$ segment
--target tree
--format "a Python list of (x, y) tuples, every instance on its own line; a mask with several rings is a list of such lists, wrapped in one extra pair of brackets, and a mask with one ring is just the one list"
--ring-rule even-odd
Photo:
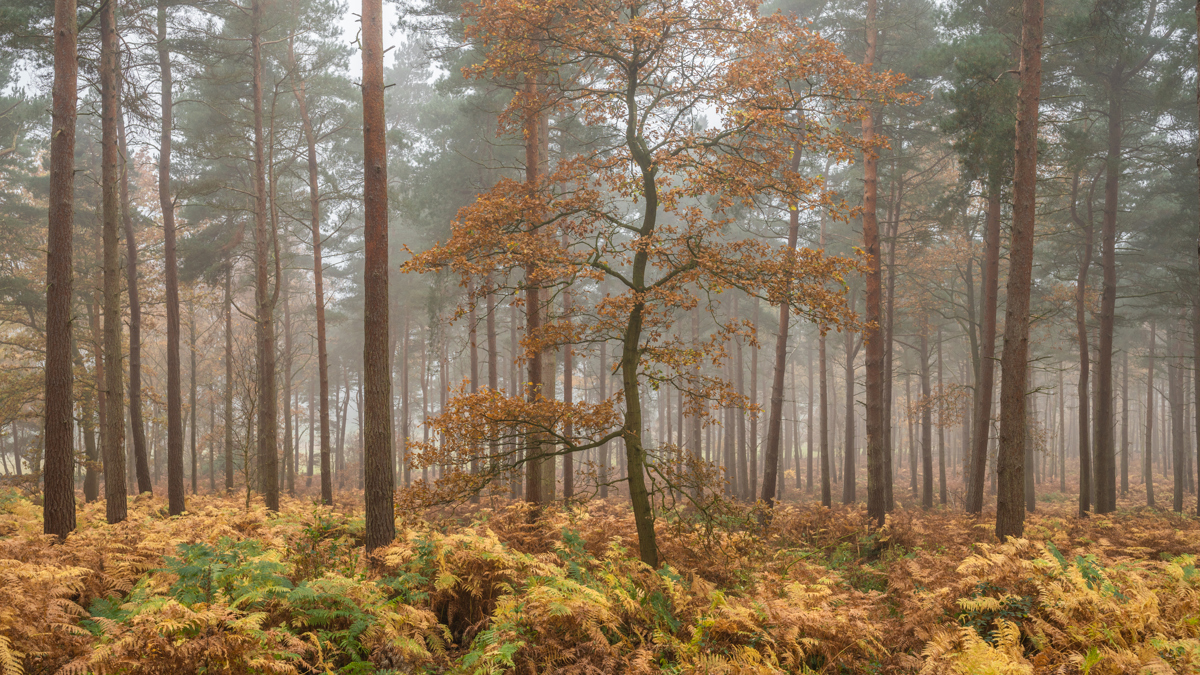
[[(884, 337), (883, 333), (881, 251), (877, 216), (878, 160), (873, 150), (868, 147), (863, 156), (864, 185), (862, 225), (864, 250), (869, 259), (866, 276), (865, 319), (870, 327), (865, 338), (865, 374), (866, 424), (868, 473), (867, 500), (868, 516), (880, 526), (884, 526), (888, 504), (886, 485), (892, 480), (886, 461), (887, 449), (884, 442), (885, 426), (891, 422), (884, 419)], [(877, 0), (867, 0), (865, 68), (874, 66), (877, 35), (876, 19)], [(862, 120), (862, 134), (864, 142), (871, 143), (875, 140), (874, 116), (868, 108)]]
[[(642, 385), (669, 384), (686, 391), (696, 415), (704, 399), (740, 403), (729, 381), (711, 375), (690, 378), (694, 361), (715, 357), (724, 342), (743, 331), (739, 321), (728, 321), (698, 350), (667, 338), (677, 312), (696, 308), (698, 294), (732, 287), (773, 304), (784, 304), (829, 327), (853, 323), (837, 281), (858, 266), (808, 249), (796, 253), (757, 237), (729, 241), (724, 235), (734, 206), (833, 206), (820, 181), (789, 170), (791, 156), (797, 145), (814, 154), (843, 157), (870, 144), (836, 133), (832, 122), (861, 120), (863, 99), (876, 103), (895, 100), (896, 75), (876, 75), (846, 59), (834, 46), (783, 15), (759, 16), (757, 2), (701, 2), (684, 10), (661, 0), (616, 5), (551, 2), (531, 8), (514, 0), (490, 0), (467, 10), (468, 36), (485, 46), (486, 60), (469, 72), (511, 82), (530, 72), (548, 74), (544, 87), (515, 97), (502, 118), (505, 130), (519, 129), (544, 111), (582, 119), (604, 133), (601, 140), (562, 158), (544, 175), (523, 185), (506, 178), (461, 213), (448, 242), (414, 259), (413, 270), (452, 267), (465, 276), (524, 269), (526, 288), (611, 280), (624, 291), (601, 299), (589, 322), (553, 320), (528, 326), (526, 354), (549, 345), (617, 341), (622, 386), (615, 400), (567, 405), (539, 396), (525, 401), (482, 389), (475, 397), (460, 394), (436, 423), (447, 441), (437, 461), (451, 463), (458, 448), (466, 456), (482, 437), (547, 435), (569, 453), (622, 439), (642, 561), (658, 567), (651, 496), (656, 486), (682, 481), (643, 439)], [(706, 128), (694, 124), (694, 115), (716, 102), (720, 118)], [(553, 48), (544, 48), (526, 38), (530, 34), (552, 36)], [(477, 490), (482, 483), (459, 474), (455, 479)], [(566, 437), (561, 421), (572, 418), (574, 435)], [(568, 247), (546, 233), (566, 231)], [(714, 198), (709, 207), (697, 202), (704, 194)], [(508, 471), (520, 463), (509, 457)]]
[(100, 73), (102, 104), (102, 187), (104, 282), (104, 351), (108, 362), (105, 371), (106, 403), (109, 409), (103, 453), (106, 459), (106, 516), (109, 523), (120, 522), (126, 518), (125, 479), (125, 436), (122, 375), (120, 233), (120, 163), (118, 117), (121, 113), (118, 92), (118, 44), (115, 3), (109, 2), (100, 9), (101, 55)]
[(382, 0), (362, 0), (363, 53), (363, 98), (365, 241), (364, 361), (363, 382), (364, 425), (363, 468), (365, 475), (366, 550), (370, 552), (391, 542), (395, 537), (395, 522), (393, 502), (394, 478), (391, 458), (392, 438), (390, 343), (389, 337), (387, 160), (384, 123), (383, 28)]
[(166, 0), (159, 0), (157, 17), (158, 35), (158, 55), (160, 72), (161, 130), (159, 154), (159, 200), (163, 218), (167, 331), (167, 449), (168, 513), (179, 516), (185, 509), (183, 454), (182, 383), (180, 355), (180, 317), (178, 263), (176, 249), (175, 207), (170, 181), (173, 98), (170, 54), (168, 49)]
[[(71, 306), (73, 282), (72, 247), (74, 197), (74, 160), (77, 92), (76, 5), (75, 0), (56, 0), (54, 22), (54, 72), (50, 166), (49, 223), (47, 242), (46, 289), (44, 421), (45, 473), (44, 532), (65, 539), (75, 528), (75, 502), (73, 480), (73, 378), (71, 358)], [(106, 465), (112, 457), (105, 456)]]
[(1037, 136), (1041, 81), (1042, 77), (1041, 60), (1044, 9), (1042, 0), (1023, 0), (1023, 15), (1014, 172), (1014, 200), (1004, 344), (1001, 360), (1001, 400), (996, 535), (1002, 540), (1007, 536), (1020, 536), (1023, 532), (1025, 508), (1024, 490), (1025, 418), (1033, 245), (1036, 220)]

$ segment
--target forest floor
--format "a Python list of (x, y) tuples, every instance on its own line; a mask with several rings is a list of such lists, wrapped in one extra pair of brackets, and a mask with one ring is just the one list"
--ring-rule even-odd
[(41, 535), (41, 508), (13, 490), (0, 491), (0, 673), (366, 673), (390, 671), (400, 673), (1192, 673), (1200, 672), (1200, 580), (1194, 557), (1200, 549), (1200, 519), (1137, 507), (1132, 493), (1115, 515), (1076, 519), (1074, 498), (1050, 493), (1027, 520), (1026, 539), (995, 542), (992, 522), (944, 509), (899, 509), (881, 530), (870, 530), (863, 509), (784, 503), (765, 526), (751, 508), (729, 510), (717, 524), (660, 517), (657, 531), (664, 567), (656, 572), (639, 563), (631, 513), (618, 499), (547, 510), (535, 526), (527, 524), (526, 506), (500, 501), (398, 521), (398, 540), (372, 566), (363, 558), (361, 509), (286, 498), (278, 515), (233, 497), (189, 496), (190, 513), (170, 519), (162, 498), (133, 498), (128, 522), (109, 526), (100, 503), (82, 507), (78, 531), (60, 545)]

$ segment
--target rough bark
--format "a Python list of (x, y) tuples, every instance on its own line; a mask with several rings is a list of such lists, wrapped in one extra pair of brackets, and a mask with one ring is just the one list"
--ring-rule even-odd
[(1112, 400), (1112, 364), (1116, 294), (1116, 274), (1115, 251), (1119, 180), (1121, 168), (1122, 116), (1121, 93), (1122, 71), (1119, 67), (1113, 73), (1110, 83), (1108, 119), (1108, 141), (1104, 187), (1105, 201), (1102, 220), (1101, 257), (1103, 277), (1099, 323), (1095, 419), (1096, 423), (1095, 452), (1095, 509), (1098, 515), (1116, 510), (1116, 471)]
[(1001, 189), (998, 177), (992, 177), (989, 181), (989, 190), (985, 229), (985, 263), (982, 271), (983, 297), (977, 374), (975, 385), (973, 415), (971, 427), (973, 431), (967, 481), (966, 512), (979, 515), (983, 508), (988, 443), (991, 429), (991, 418), (993, 406), (994, 372), (994, 360), (997, 320), (1000, 233), (1001, 223)]
[[(864, 319), (878, 327), (865, 332), (864, 337), (866, 354), (865, 373), (866, 422), (868, 470), (867, 503), (868, 515), (879, 527), (884, 525), (887, 507), (886, 490), (891, 478), (887, 471), (885, 459), (883, 406), (884, 362), (884, 337), (879, 327), (882, 323), (882, 286), (879, 231), (876, 210), (878, 180), (877, 171), (877, 157), (872, 149), (864, 153), (864, 198), (862, 224), (865, 253), (868, 257), (866, 280), (866, 306)], [(866, 49), (865, 63), (869, 68), (875, 60), (877, 32), (876, 25), (877, 0), (867, 0)], [(873, 112), (868, 108), (862, 122), (863, 142), (872, 143), (875, 136)], [(823, 450), (822, 502), (827, 504), (827, 453), (824, 449), (826, 439), (823, 428), (822, 440)], [(822, 406), (825, 399), (824, 353), (822, 353)]]
[[(845, 397), (846, 406), (843, 460), (843, 486), (842, 503), (847, 504), (853, 504), (856, 500), (855, 467), (855, 456), (856, 452), (855, 439), (856, 419), (854, 406), (855, 376), (854, 362), (857, 351), (853, 331), (845, 331), (845, 369), (844, 374), (846, 386)], [(854, 299), (852, 294), (850, 300), (850, 306), (854, 307)]]
[[(129, 381), (128, 386), (129, 406), (129, 426), (134, 464), (137, 470), (139, 492), (152, 491), (146, 452), (145, 424), (143, 417), (141, 387), (141, 308), (138, 278), (138, 250), (133, 218), (133, 211), (129, 196), (129, 158), (123, 112), (117, 115), (121, 160), (120, 209), (126, 245), (125, 269), (129, 311)], [(122, 91), (122, 78), (118, 77), (118, 92)], [(117, 66), (120, 73), (120, 62), (118, 58)]]
[(1036, 209), (1038, 107), (1040, 98), (1043, 24), (1043, 0), (1023, 0), (1023, 17), (1014, 174), (1014, 199), (1009, 278), (1006, 289), (1007, 306), (1002, 357), (1000, 428), (997, 474), (997, 512), (996, 535), (1002, 540), (1008, 536), (1021, 536), (1024, 526), (1024, 448), (1029, 326), (1029, 311)]
[[(535, 518), (543, 501), (542, 476), (541, 439), (535, 434), (527, 439), (525, 462), (525, 487), (524, 500), (535, 507), (530, 516)], [(527, 190), (537, 191), (540, 167), (540, 115), (529, 114), (525, 126), (525, 165)], [(535, 268), (531, 262), (525, 269), (525, 297), (526, 337), (531, 340), (537, 337), (541, 326), (541, 292), (534, 280)], [(526, 389), (526, 396), (530, 402), (536, 402), (543, 394), (542, 354), (540, 349), (532, 348), (526, 354), (528, 373)], [(537, 85), (535, 77), (527, 77), (524, 87), (524, 94), (532, 99), (537, 96)]]
[(232, 337), (232, 260), (227, 260), (225, 266), (224, 292), (225, 310), (225, 344), (224, 363), (225, 367), (223, 428), (224, 432), (224, 467), (225, 477), (224, 486), (227, 492), (231, 493), (234, 487), (233, 424), (233, 360)]
[(190, 365), (190, 397), (189, 401), (190, 427), (191, 481), (192, 495), (198, 494), (197, 426), (197, 365), (195, 319), (194, 308), (189, 314), (189, 343)]
[(112, 487), (106, 487), (106, 496), (117, 502), (106, 506), (106, 516), (110, 523), (124, 520), (126, 512), (124, 477), (124, 440), (125, 428), (123, 411), (122, 320), (120, 249), (120, 202), (119, 198), (120, 164), (118, 118), (120, 111), (118, 92), (118, 41), (114, 3), (108, 3), (100, 10), (101, 56), (100, 72), (102, 107), (102, 228), (104, 271), (104, 350), (108, 359), (104, 385), (109, 406), (104, 452), (105, 458), (112, 458)]
[(1142, 475), (1145, 487), (1148, 507), (1155, 508), (1153, 477), (1153, 451), (1154, 411), (1155, 407), (1154, 396), (1154, 380), (1156, 336), (1156, 323), (1152, 320), (1150, 324), (1149, 346), (1147, 372), (1146, 428), (1143, 458)]
[(1075, 296), (1076, 312), (1075, 316), (1079, 361), (1077, 397), (1078, 401), (1079, 469), (1079, 515), (1084, 515), (1091, 509), (1092, 477), (1089, 408), (1089, 381), (1090, 361), (1087, 322), (1086, 291), (1093, 250), (1093, 227), (1092, 208), (1095, 184), (1094, 179), (1089, 190), (1086, 220), (1078, 216), (1077, 208), (1079, 181), (1079, 172), (1073, 178), (1070, 209), (1072, 220), (1081, 231), (1083, 238)]
[(277, 511), (279, 507), (277, 465), (278, 442), (274, 310), (274, 294), (270, 288), (271, 253), (273, 237), (268, 227), (266, 174), (267, 168), (264, 153), (263, 108), (263, 66), (262, 62), (263, 0), (255, 0), (251, 3), (252, 99), (254, 131), (253, 144), (253, 185), (255, 233), (255, 311), (257, 398), (257, 430), (256, 438), (258, 483), (268, 510)]
[(395, 532), (393, 497), (394, 481), (391, 458), (392, 436), (389, 322), (388, 277), (388, 214), (385, 124), (384, 116), (383, 19), (381, 0), (363, 0), (362, 6), (365, 209), (364, 233), (365, 251), (364, 352), (364, 445), (366, 548), (369, 552), (394, 540)]
[(168, 510), (170, 515), (181, 515), (185, 509), (183, 462), (182, 384), (180, 357), (180, 315), (174, 203), (171, 193), (170, 179), (173, 107), (171, 62), (167, 44), (166, 1), (159, 1), (157, 17), (157, 45), (160, 73), (160, 96), (161, 116), (158, 185), (160, 208), (162, 212), (164, 236), (167, 351), (167, 454)]
[(931, 372), (929, 360), (928, 327), (922, 327), (920, 334), (920, 381), (922, 401), (921, 410), (921, 448), (922, 486), (921, 495), (923, 508), (928, 509), (933, 507), (933, 470), (932, 447), (932, 402)]

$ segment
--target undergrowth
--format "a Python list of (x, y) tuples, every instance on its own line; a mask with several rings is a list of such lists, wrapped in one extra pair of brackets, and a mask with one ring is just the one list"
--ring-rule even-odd
[(399, 520), (397, 541), (368, 562), (361, 552), (363, 521), (357, 513), (286, 499), (278, 515), (257, 507), (246, 512), (238, 498), (193, 497), (184, 517), (167, 517), (160, 501), (139, 496), (126, 523), (108, 526), (99, 505), (84, 506), (78, 531), (60, 545), (41, 535), (40, 509), (14, 492), (0, 493), (0, 675), (27, 673), (515, 673), (1047, 673), (1200, 672), (1200, 578), (1194, 558), (1200, 534), (1195, 520), (1144, 512), (1081, 520), (1059, 515), (1031, 515), (1026, 538), (997, 544), (985, 524), (950, 512), (897, 511), (882, 530), (873, 530), (860, 510), (783, 506), (768, 520), (752, 510), (727, 514), (721, 527), (698, 527), (683, 517), (658, 524), (664, 567), (653, 571), (637, 560), (632, 517), (624, 506), (601, 502), (547, 511), (534, 526), (522, 504), (497, 503), (464, 513), (431, 513)]

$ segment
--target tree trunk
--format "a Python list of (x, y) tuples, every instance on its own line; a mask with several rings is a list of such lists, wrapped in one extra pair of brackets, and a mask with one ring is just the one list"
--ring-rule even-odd
[(1152, 320), (1150, 324), (1150, 333), (1147, 372), (1146, 426), (1145, 441), (1143, 453), (1142, 475), (1146, 492), (1147, 506), (1151, 508), (1155, 507), (1153, 476), (1153, 442), (1154, 420), (1154, 382), (1156, 331), (1156, 323)]
[(990, 421), (993, 407), (994, 363), (998, 293), (1000, 231), (1001, 227), (1001, 192), (999, 176), (990, 176), (985, 238), (985, 263), (982, 271), (983, 296), (982, 321), (972, 423), (973, 436), (968, 465), (966, 504), (966, 512), (977, 515), (982, 512), (987, 461), (987, 449), (991, 427)]
[[(598, 387), (598, 398), (600, 402), (606, 401), (608, 397), (607, 384), (610, 373), (607, 361), (607, 341), (601, 341), (599, 350)], [(609, 490), (610, 458), (607, 443), (598, 448), (600, 453), (599, 470), (599, 493), (601, 499), (607, 499)], [(698, 454), (698, 447), (694, 447), (693, 452)]]
[[(1193, 382), (1196, 420), (1194, 426), (1196, 437), (1197, 451), (1200, 452), (1200, 292), (1193, 297), (1192, 326), (1193, 350)], [(1197, 462), (1197, 514), (1200, 515), (1200, 462)], [(1196, 18), (1198, 35), (1200, 35), (1200, 1), (1196, 6)], [(1200, 113), (1200, 81), (1197, 81), (1197, 103), (1198, 113)], [(1200, 240), (1198, 240), (1197, 251), (1198, 255), (1197, 262), (1200, 266)], [(1198, 147), (1197, 166), (1200, 170), (1200, 147)], [(1198, 44), (1198, 63), (1200, 63), (1200, 44)]]
[(939, 491), (939, 502), (944, 507), (947, 503), (947, 486), (945, 446), (945, 427), (942, 412), (941, 398), (944, 394), (943, 377), (942, 342), (942, 330), (939, 326), (937, 340), (937, 376), (938, 380), (937, 389), (939, 401), (938, 434)]
[[(121, 161), (120, 208), (126, 244), (126, 281), (129, 310), (129, 423), (134, 461), (138, 474), (139, 492), (151, 491), (146, 450), (145, 423), (143, 419), (141, 389), (141, 309), (138, 282), (138, 250), (133, 221), (133, 211), (129, 197), (129, 158), (123, 112), (117, 115)], [(118, 77), (118, 94), (122, 89), (122, 78)], [(119, 73), (120, 63), (118, 58), (117, 65)], [(141, 483), (144, 476), (144, 487)]]
[(109, 2), (100, 11), (101, 35), (102, 145), (103, 243), (104, 257), (104, 349), (107, 360), (104, 385), (110, 414), (107, 420), (104, 455), (112, 462), (106, 472), (106, 517), (111, 524), (126, 519), (126, 491), (124, 483), (125, 471), (123, 384), (121, 324), (120, 211), (119, 193), (120, 171), (119, 139), (117, 119), (120, 114), (118, 91), (118, 40), (116, 24), (115, 3)]
[(285, 425), (285, 442), (283, 476), (288, 494), (295, 496), (295, 478), (298, 453), (298, 438), (292, 434), (298, 433), (298, 424), (294, 424), (293, 387), (293, 360), (292, 327), (290, 307), (290, 278), (285, 271), (281, 280), (284, 311), (284, 375), (283, 380), (284, 386), (283, 399), (285, 403), (284, 421)]
[(1002, 540), (1008, 536), (1021, 536), (1024, 526), (1024, 454), (1026, 378), (1029, 346), (1030, 299), (1036, 207), (1038, 109), (1040, 97), (1043, 24), (1043, 0), (1023, 0), (1023, 18), (1014, 175), (1014, 198), (1010, 268), (1006, 292), (1007, 303), (1004, 344), (1001, 360), (1001, 401), (996, 535)]
[[(755, 502), (757, 491), (757, 482), (759, 473), (758, 458), (758, 386), (758, 358), (759, 348), (756, 344), (751, 346), (749, 395), (751, 411), (749, 415), (748, 426), (748, 479), (750, 500)], [(752, 326), (752, 332), (757, 343), (759, 306), (756, 298)], [(777, 494), (782, 498), (784, 489), (781, 473), (777, 470), (775, 478)], [(782, 455), (786, 462), (786, 450)]]
[(384, 117), (383, 20), (381, 0), (362, 0), (363, 51), (364, 181), (365, 300), (364, 305), (364, 445), (366, 548), (368, 552), (392, 542), (395, 537), (393, 496), (394, 482), (391, 458), (392, 436), (389, 322), (388, 273), (388, 214), (385, 124)]
[(160, 96), (162, 119), (160, 141), (158, 188), (160, 207), (162, 211), (164, 234), (167, 352), (167, 459), (168, 511), (170, 515), (181, 515), (185, 509), (183, 462), (182, 384), (180, 357), (180, 316), (174, 204), (170, 189), (171, 142), (173, 108), (171, 63), (167, 44), (166, 1), (159, 0), (157, 17), (158, 27), (157, 43), (160, 73)]
[[(887, 507), (886, 490), (891, 478), (887, 473), (883, 426), (888, 421), (883, 419), (884, 349), (884, 336), (879, 328), (864, 333), (866, 352), (865, 377), (866, 423), (868, 467), (868, 515), (880, 528), (884, 525)], [(864, 201), (862, 223), (865, 253), (868, 257), (868, 270), (866, 274), (866, 299), (865, 322), (882, 326), (882, 285), (879, 234), (876, 209), (878, 179), (877, 172), (877, 158), (873, 148), (864, 152)], [(865, 65), (872, 67), (875, 57), (877, 33), (876, 24), (877, 0), (867, 0)], [(875, 136), (873, 111), (868, 107), (862, 122), (863, 142), (872, 143)], [(823, 424), (822, 440), (823, 450), (822, 503), (829, 504), (828, 494), (824, 424), (825, 410), (822, 410)], [(825, 400), (824, 350), (822, 348), (822, 408)]]
[[(855, 469), (855, 437), (856, 419), (854, 406), (855, 372), (854, 362), (857, 350), (855, 346), (854, 332), (845, 330), (845, 357), (846, 407), (844, 445), (843, 488), (842, 503), (847, 504), (853, 504), (856, 500)], [(852, 293), (849, 300), (849, 306), (854, 307), (854, 298)]]
[(929, 359), (928, 330), (927, 325), (920, 328), (920, 380), (922, 398), (921, 403), (921, 427), (922, 507), (926, 509), (933, 508), (933, 470), (932, 447), (932, 399), (931, 376)]
[[(99, 497), (99, 473), (100, 464), (93, 419), (95, 408), (96, 394), (102, 385), (102, 379), (94, 377), (91, 389), (85, 388), (84, 393), (80, 398), (80, 431), (85, 449), (85, 471), (83, 485), (84, 503), (95, 502)], [(81, 372), (86, 372), (86, 366), (76, 340), (73, 336), (72, 349), (75, 367)], [(2, 446), (0, 446), (0, 460), (3, 464), (3, 470), (7, 475), (7, 465)]]
[[(571, 344), (567, 343), (563, 347), (563, 401), (569, 409), (573, 402), (573, 357)], [(568, 452), (563, 457), (563, 500), (571, 500), (574, 496), (574, 466), (572, 453)], [(572, 308), (572, 297), (569, 287), (563, 290), (563, 309), (564, 319), (569, 327)], [(573, 435), (573, 429), (570, 416), (564, 422), (564, 434), (568, 439)], [(565, 232), (563, 238), (563, 247), (568, 246)]]
[(1095, 509), (1098, 514), (1113, 512), (1116, 507), (1116, 471), (1112, 400), (1112, 364), (1116, 293), (1116, 274), (1115, 251), (1119, 180), (1121, 168), (1122, 115), (1121, 96), (1122, 71), (1118, 69), (1112, 76), (1109, 93), (1108, 130), (1102, 241), (1103, 286), (1101, 299), (1098, 344), (1095, 458), (1096, 500)]
[(1185, 487), (1184, 431), (1183, 420), (1184, 415), (1183, 372), (1180, 355), (1181, 345), (1178, 336), (1172, 338), (1171, 356), (1168, 362), (1168, 398), (1170, 413), (1171, 451), (1173, 487), (1173, 510), (1180, 514), (1183, 510), (1183, 494)]
[[(814, 410), (813, 406), (814, 396), (814, 370), (812, 364), (812, 347), (811, 342), (806, 352), (807, 357), (806, 361), (808, 385), (807, 398), (807, 418), (806, 428), (807, 436), (806, 459), (806, 491), (811, 494), (813, 487), (814, 422)], [(793, 370), (792, 377), (792, 387), (793, 393), (797, 391), (795, 384), (795, 374)], [(797, 488), (801, 487), (798, 470), (797, 469)]]
[(1129, 412), (1128, 397), (1128, 348), (1122, 351), (1122, 383), (1121, 406), (1121, 497), (1127, 496), (1129, 487), (1128, 474), (1128, 453), (1129, 449), (1128, 416)]
[[(323, 283), (322, 238), (320, 227), (319, 169), (316, 148), (316, 138), (307, 107), (306, 80), (298, 75), (296, 85), (293, 89), (297, 102), (307, 147), (307, 161), (312, 239), (319, 391), (321, 454), (321, 498), (323, 504), (332, 504), (332, 479), (330, 461), (331, 436), (330, 429), (328, 358), (326, 335), (325, 304)], [(289, 39), (289, 58), (293, 72), (299, 73), (295, 58), (293, 42)]]
[[(749, 501), (753, 499), (754, 491), (754, 483), (749, 476), (746, 437), (746, 408), (740, 404), (734, 411), (735, 417), (737, 476), (738, 493), (739, 497)], [(735, 350), (736, 370), (733, 380), (736, 386), (739, 400), (744, 401), (745, 391), (744, 364), (742, 339), (735, 338)], [(734, 319), (740, 322), (741, 318), (738, 297), (735, 293), (733, 303), (733, 313)]]
[(190, 404), (189, 408), (190, 420), (191, 483), (193, 495), (197, 494), (198, 490), (197, 427), (197, 367), (196, 348), (195, 311), (193, 307), (189, 313), (189, 341), (190, 363)]
[(267, 509), (278, 511), (277, 453), (278, 447), (274, 309), (274, 295), (270, 288), (271, 251), (274, 237), (268, 228), (266, 175), (267, 169), (264, 153), (263, 113), (262, 14), (262, 0), (253, 0), (251, 4), (252, 98), (254, 126), (253, 151), (254, 176), (255, 262), (255, 301), (257, 380), (257, 436), (256, 440), (258, 480)]
[[(527, 440), (526, 452), (525, 501), (533, 505), (534, 509), (530, 513), (532, 518), (536, 518), (544, 501), (542, 486), (542, 440), (538, 434), (532, 434)], [(530, 114), (526, 122), (526, 141), (525, 145), (526, 163), (526, 187), (533, 194), (538, 190), (540, 163), (540, 115)], [(541, 325), (541, 303), (540, 290), (535, 281), (535, 265), (528, 263), (525, 269), (525, 296), (526, 336), (531, 342), (537, 338)], [(542, 353), (540, 349), (531, 347), (526, 352), (528, 372), (526, 394), (528, 401), (535, 404), (543, 395)], [(524, 87), (524, 94), (533, 100), (538, 95), (536, 79), (527, 75)]]
[[(779, 469), (784, 393), (784, 377), (787, 364), (787, 348), (790, 318), (790, 305), (785, 301), (779, 306), (779, 325), (776, 340), (767, 432), (762, 499), (769, 507), (774, 505), (776, 475)], [(794, 259), (798, 241), (799, 219), (799, 204), (793, 201), (789, 206), (789, 225), (787, 242), (789, 261)], [(801, 155), (802, 145), (798, 143), (793, 149), (790, 171), (798, 172)], [(811, 446), (810, 442), (809, 483), (811, 488)], [(790, 277), (786, 282), (785, 291), (790, 289)], [(809, 404), (811, 421), (811, 386)], [(810, 352), (810, 381), (811, 385), (811, 356)], [(797, 479), (799, 474), (797, 466)]]
[(1093, 250), (1093, 227), (1092, 208), (1095, 185), (1094, 178), (1089, 189), (1086, 221), (1077, 215), (1077, 200), (1080, 174), (1076, 172), (1072, 183), (1071, 210), (1072, 221), (1081, 229), (1084, 238), (1075, 294), (1076, 306), (1076, 327), (1079, 357), (1078, 395), (1079, 473), (1079, 513), (1082, 517), (1091, 509), (1092, 477), (1089, 409), (1089, 378), (1090, 362), (1087, 323), (1086, 291)]
[(224, 295), (225, 303), (225, 352), (224, 415), (223, 419), (225, 488), (228, 493), (232, 493), (234, 486), (233, 421), (233, 360), (232, 337), (232, 259), (227, 259), (225, 266)]
[[(487, 306), (486, 324), (488, 359), (488, 386), (491, 392), (495, 393), (499, 391), (499, 356), (495, 318), (496, 307), (494, 294), (492, 292), (492, 280), (490, 276), (487, 278), (488, 290), (486, 298)], [(489, 441), (489, 470), (494, 472), (498, 463), (499, 447), (499, 440), (492, 437)], [(407, 316), (406, 314), (405, 331), (405, 362), (407, 365)], [(405, 429), (405, 440), (407, 444), (407, 418), (406, 416)], [(407, 376), (405, 376), (405, 396), (407, 396)], [(407, 404), (405, 410), (407, 415)]]

